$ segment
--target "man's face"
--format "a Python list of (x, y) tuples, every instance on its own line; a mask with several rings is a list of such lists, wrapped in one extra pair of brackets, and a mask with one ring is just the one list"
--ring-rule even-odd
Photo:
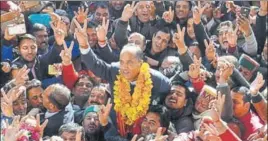
[(89, 95), (93, 87), (93, 85), (91, 81), (87, 78), (80, 78), (78, 82), (76, 84), (74, 88), (73, 93), (75, 95), (81, 95), (87, 93)]
[(89, 106), (92, 105), (104, 105), (106, 103), (107, 99), (108, 98), (104, 89), (102, 88), (96, 87), (94, 88), (93, 88), (90, 95), (88, 99), (88, 102)]
[(147, 1), (142, 1), (137, 3), (138, 5), (136, 11), (136, 15), (141, 22), (145, 23), (149, 21), (150, 19), (150, 11), (151, 7), (149, 2)]
[(251, 77), (252, 79), (253, 73), (254, 72), (252, 72), (246, 68), (242, 67), (244, 66), (239, 66), (239, 71), (244, 77), (247, 81), (250, 81)]
[(229, 44), (227, 38), (228, 34), (227, 36), (229, 30), (231, 30), (231, 28), (227, 26), (222, 26), (219, 31), (218, 38), (220, 44), (223, 49), (227, 49), (229, 46)]
[(119, 11), (119, 10), (123, 9), (124, 5), (124, 1), (111, 1), (111, 5), (114, 9)]
[(189, 46), (189, 50), (192, 54), (192, 55), (197, 57), (198, 58), (202, 57), (201, 56), (201, 54), (200, 50), (198, 46)]
[(188, 19), (187, 24), (187, 33), (191, 39), (195, 39), (195, 36), (193, 24), (193, 18), (189, 18), (191, 19)]
[(91, 28), (87, 28), (88, 42), (90, 46), (91, 47), (95, 47), (97, 43), (98, 39), (96, 29)]
[(99, 131), (100, 129), (100, 124), (98, 116), (98, 114), (94, 112), (91, 112), (87, 114), (84, 119), (82, 125), (85, 130), (85, 133), (88, 134), (93, 134)]
[(130, 81), (134, 81), (135, 79), (138, 75), (140, 71), (140, 68), (142, 64), (142, 61), (137, 58), (134, 53), (132, 53), (129, 51), (123, 51), (125, 52), (121, 52), (120, 57), (120, 72), (126, 79)]
[(158, 114), (149, 112), (144, 119), (141, 125), (141, 133), (143, 137), (144, 135), (144, 137), (150, 134), (155, 133), (156, 133), (158, 128), (161, 127), (160, 118), (160, 116)]
[(27, 111), (27, 102), (25, 97), (24, 94), (21, 94), (17, 100), (13, 102), (13, 109), (14, 115), (19, 115), (23, 116), (26, 115)]
[(29, 61), (29, 62), (34, 61), (35, 58), (37, 54), (37, 49), (38, 49), (36, 44), (33, 40), (29, 39), (24, 39), (20, 42), (19, 49), (20, 55), (22, 56), (24, 60)]
[(46, 30), (40, 30), (42, 31), (38, 31), (34, 33), (34, 34), (36, 38), (36, 43), (38, 47), (38, 48), (43, 49), (44, 49), (48, 48), (49, 44), (48, 46), (48, 34)]
[(243, 117), (249, 110), (249, 105), (248, 101), (246, 104), (243, 100), (243, 94), (242, 94), (235, 92), (231, 91), (232, 100), (233, 102), (233, 106), (234, 116), (238, 118)]
[(76, 141), (76, 133), (68, 132), (64, 132), (59, 136), (65, 141)]
[(157, 32), (155, 36), (154, 36), (152, 40), (153, 40), (152, 47), (152, 53), (156, 54), (161, 52), (165, 49), (167, 48), (170, 38), (170, 35), (167, 33), (165, 33), (161, 31), (160, 31), (158, 32)]
[(43, 105), (47, 110), (51, 110), (51, 106), (52, 104), (49, 99), (50, 93), (51, 95), (52, 88), (49, 88), (45, 89), (45, 90), (43, 94)]
[(133, 43), (137, 45), (137, 46), (141, 48), (142, 51), (144, 51), (146, 47), (143, 40), (143, 37), (139, 36), (141, 35), (136, 34), (132, 35), (134, 34), (130, 35), (130, 37), (128, 39), (128, 43)]
[(100, 25), (101, 23), (102, 25), (103, 17), (104, 17), (106, 22), (107, 19), (109, 19), (109, 12), (107, 8), (104, 8), (98, 7), (95, 12), (95, 19), (94, 19), (96, 23)]
[(203, 91), (205, 92), (199, 94), (195, 104), (195, 108), (199, 113), (203, 113), (205, 111), (209, 109), (209, 103), (217, 97), (211, 96), (213, 95), (206, 93), (208, 92)]
[(159, 69), (160, 72), (169, 78), (173, 76), (176, 72), (176, 71), (180, 70), (179, 66), (176, 64), (175, 60), (173, 60), (169, 58), (166, 59), (165, 58), (161, 65)]
[(39, 108), (43, 107), (43, 102), (42, 104), (43, 99), (42, 97), (43, 89), (40, 87), (35, 87), (31, 89), (28, 91), (28, 97), (30, 105), (34, 108)]
[(178, 19), (183, 19), (187, 18), (190, 11), (189, 8), (190, 10), (189, 2), (187, 1), (179, 1), (176, 3), (175, 12), (175, 13)]
[(179, 109), (183, 108), (183, 107), (186, 103), (187, 102), (186, 97), (186, 92), (184, 87), (180, 86), (173, 86), (172, 85), (171, 90), (169, 94), (165, 99), (165, 104), (166, 104), (168, 108), (175, 109)]

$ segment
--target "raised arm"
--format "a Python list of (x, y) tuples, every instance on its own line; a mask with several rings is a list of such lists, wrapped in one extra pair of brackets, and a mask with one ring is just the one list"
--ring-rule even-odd
[[(75, 30), (75, 37), (77, 40), (79, 44), (81, 53), (81, 57), (82, 63), (83, 61), (87, 68), (87, 69), (91, 70), (95, 75), (100, 77), (105, 80), (109, 81), (112, 80), (111, 70), (111, 65), (108, 64), (98, 58), (94, 53), (90, 47), (88, 41), (87, 32), (86, 34), (87, 24), (87, 20), (84, 21), (84, 27), (82, 28), (78, 22), (74, 19), (74, 21), (77, 27)], [(106, 38), (106, 36), (108, 28), (108, 24), (105, 23), (107, 22), (103, 22), (103, 25), (99, 27), (100, 29), (97, 31), (100, 33), (97, 33), (98, 37), (101, 36), (104, 34)], [(108, 20), (107, 23), (109, 22)]]

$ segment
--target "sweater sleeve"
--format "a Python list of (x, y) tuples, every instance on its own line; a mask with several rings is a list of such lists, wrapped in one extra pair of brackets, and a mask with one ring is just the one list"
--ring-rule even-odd
[(78, 78), (78, 74), (77, 73), (74, 69), (73, 64), (69, 64), (71, 65), (65, 66), (63, 64), (62, 69), (63, 83), (71, 90), (73, 87)]
[(267, 33), (266, 30), (263, 29), (266, 29), (266, 20), (267, 16), (259, 16), (259, 14), (257, 14), (256, 21), (256, 33), (255, 33), (258, 46), (258, 54), (261, 54), (262, 51), (264, 46), (267, 35), (265, 34)]
[(128, 23), (128, 22), (121, 21), (120, 19), (119, 19), (116, 24), (114, 35), (114, 38), (117, 45), (121, 50), (126, 43), (127, 45), (128, 39), (128, 33), (127, 29), (129, 24)]
[(197, 42), (198, 41), (200, 52), (201, 50), (201, 55), (204, 56), (205, 56), (205, 50), (206, 48), (204, 42), (205, 38), (208, 42), (209, 38), (202, 23), (200, 21), (200, 23), (196, 25), (195, 23), (194, 25), (194, 29)]
[(223, 110), (221, 114), (221, 118), (226, 122), (230, 121), (232, 119), (233, 113), (233, 106), (232, 99), (230, 93), (230, 88), (227, 83), (223, 84), (218, 85), (216, 89), (218, 90), (216, 91), (220, 91), (222, 95), (225, 95), (225, 100)]
[(192, 60), (191, 54), (189, 50), (187, 50), (187, 52), (185, 54), (179, 55), (179, 58), (183, 66), (183, 69), (184, 71), (189, 70), (189, 67), (192, 62), (193, 64), (193, 58)]
[(222, 134), (218, 136), (223, 140), (221, 141), (228, 141), (226, 140), (231, 141), (242, 141), (240, 138), (235, 135), (235, 133), (233, 133), (228, 127), (227, 130)]
[(251, 31), (251, 35), (250, 35), (247, 37), (245, 37), (246, 42), (244, 46), (242, 47), (244, 52), (245, 52), (251, 56), (255, 56), (257, 55), (257, 51), (258, 47), (257, 46), (257, 42), (253, 31), (251, 27), (250, 29)]
[(102, 60), (97, 57), (94, 53), (90, 47), (88, 49), (84, 49), (80, 48), (81, 54), (81, 59), (82, 61), (85, 65), (87, 69), (92, 71), (95, 75), (107, 81), (111, 81), (112, 79), (112, 67), (111, 65), (106, 63)]

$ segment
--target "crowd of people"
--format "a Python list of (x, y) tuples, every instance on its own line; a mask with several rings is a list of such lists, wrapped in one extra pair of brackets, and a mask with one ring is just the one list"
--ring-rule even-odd
[(1, 1), (1, 67), (0, 74), (1, 102), (1, 141), (152, 141), (267, 141), (267, 73), (268, 59), (267, 52), (268, 48), (267, 25), (268, 1), (181, 1), (93, 1)]

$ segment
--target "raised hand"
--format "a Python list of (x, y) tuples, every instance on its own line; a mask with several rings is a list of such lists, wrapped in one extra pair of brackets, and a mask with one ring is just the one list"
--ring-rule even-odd
[(136, 133), (131, 140), (132, 141), (144, 141), (144, 138), (142, 137), (137, 140), (138, 135)]
[(232, 29), (228, 31), (227, 36), (227, 40), (229, 44), (229, 47), (234, 48), (232, 47), (236, 47), (237, 43), (237, 41), (238, 35), (237, 37), (238, 26), (236, 26), (235, 30)]
[(35, 128), (39, 131), (41, 138), (43, 135), (44, 130), (48, 123), (48, 119), (47, 119), (42, 123), (44, 124), (40, 124), (40, 116), (41, 115), (37, 114), (36, 119), (36, 124)]
[(4, 115), (8, 117), (12, 117), (13, 115), (13, 101), (11, 97), (9, 98), (6, 93), (5, 93), (3, 89), (1, 89), (1, 93), (3, 97), (1, 100), (1, 110), (3, 114)]
[(54, 13), (47, 13), (50, 15), (52, 24), (56, 25), (58, 22), (59, 20), (60, 22), (61, 18), (58, 14)]
[(258, 71), (257, 76), (254, 81), (250, 84), (250, 93), (253, 95), (257, 95), (259, 91), (263, 86), (265, 82), (264, 78), (263, 80), (263, 75), (259, 72)]
[(247, 38), (251, 33), (251, 27), (249, 19), (246, 19), (248, 18), (241, 16), (243, 15), (239, 15), (237, 18), (237, 22), (239, 27), (239, 30), (243, 32), (243, 33)]
[(82, 137), (82, 133), (79, 129), (76, 134), (76, 138), (75, 141), (81, 141)]
[(4, 122), (4, 126), (6, 126), (5, 131), (4, 140), (9, 141), (13, 141), (17, 140), (17, 138), (21, 136), (21, 133), (19, 127), (20, 129), (20, 116), (15, 116), (13, 119), (11, 126), (8, 122), (9, 121)]
[(132, 17), (134, 12), (135, 12), (138, 5), (137, 3), (135, 6), (135, 1), (132, 1), (132, 5), (128, 4), (124, 7), (124, 9), (122, 13), (122, 15), (120, 19), (121, 20), (127, 22), (128, 22), (128, 20)]
[(185, 31), (185, 27), (183, 27), (182, 31), (179, 24), (177, 24), (177, 34), (176, 32), (173, 36), (173, 44), (174, 42), (176, 46), (177, 46), (179, 54), (181, 55), (185, 53), (187, 51), (187, 47), (185, 45), (184, 39)]
[(72, 58), (72, 52), (74, 44), (74, 41), (72, 41), (69, 48), (67, 48), (67, 46), (65, 42), (63, 44), (64, 50), (61, 51), (60, 55), (62, 60), (62, 64), (65, 66), (67, 66), (73, 63), (72, 62), (71, 60)]
[(15, 81), (15, 85), (21, 85), (25, 84), (28, 79), (29, 79), (28, 74), (30, 71), (31, 70), (26, 68), (28, 67), (25, 65), (20, 69), (19, 70), (17, 74), (16, 74), (14, 79)]
[(194, 60), (192, 61), (194, 61), (189, 67), (188, 75), (191, 79), (195, 79), (200, 77), (200, 73), (201, 69), (200, 70), (202, 59), (201, 61), (201, 56), (198, 60), (196, 56), (194, 56)]
[(104, 17), (103, 18), (102, 25), (101, 26), (99, 25), (96, 30), (97, 32), (98, 41), (100, 45), (106, 44), (106, 36), (108, 31), (109, 25), (109, 20), (106, 21)]
[(74, 13), (77, 20), (80, 24), (84, 23), (84, 20), (87, 19), (88, 14), (89, 10), (87, 7), (85, 11), (84, 6), (81, 7), (78, 7), (78, 11), (76, 12), (75, 10)]
[(163, 135), (162, 130), (164, 129), (161, 127), (160, 126), (157, 130), (155, 139), (152, 141), (166, 141), (166, 140), (168, 137), (168, 135)]
[(219, 84), (220, 83), (227, 83), (227, 82), (229, 78), (232, 74), (234, 69), (234, 65), (226, 61), (224, 62), (220, 61), (222, 62), (218, 62), (218, 64), (217, 68), (220, 72)]
[(99, 112), (98, 113), (99, 120), (101, 125), (104, 126), (106, 126), (108, 124), (108, 120), (111, 109), (112, 108), (111, 99), (109, 98), (107, 103), (106, 106), (102, 105)]
[(8, 31), (8, 28), (5, 29), (4, 38), (5, 40), (9, 41), (15, 38), (17, 36), (15, 35), (10, 35)]
[(208, 45), (208, 43), (206, 39), (205, 38), (204, 43), (206, 47), (205, 53), (208, 60), (211, 61), (215, 60), (216, 56), (216, 50), (212, 41), (210, 40)]
[(217, 95), (217, 99), (213, 100), (209, 103), (209, 108), (214, 110), (218, 112), (220, 116), (221, 114), (224, 106), (225, 100), (225, 94), (221, 94), (220, 90)]
[(57, 44), (58, 45), (60, 46), (63, 45), (64, 39), (67, 34), (66, 31), (67, 33), (66, 28), (67, 30), (66, 25), (63, 21), (59, 20), (54, 24), (51, 22), (50, 21), (50, 25), (54, 32), (54, 37)]
[(166, 21), (164, 22), (171, 23), (173, 21), (174, 15), (174, 9), (173, 11), (170, 5), (169, 10), (170, 11), (166, 11), (164, 12), (162, 18)]
[(78, 23), (76, 19), (73, 19), (74, 22), (77, 28), (76, 27), (74, 35), (75, 39), (77, 39), (78, 42), (80, 47), (86, 49), (89, 47), (88, 41), (87, 28), (87, 21), (85, 18), (83, 28), (81, 27), (79, 23)]
[(9, 63), (7, 62), (1, 62), (2, 67), (2, 71), (6, 73), (9, 73), (11, 71), (11, 67)]
[(209, 3), (206, 3), (205, 6), (203, 6), (202, 8), (201, 3), (202, 2), (198, 1), (198, 6), (195, 6), (193, 12), (193, 16), (194, 22), (195, 24), (199, 24), (201, 22), (201, 18), (204, 11), (209, 5)]
[(268, 6), (268, 2), (266, 1), (260, 1), (260, 9), (258, 14), (261, 16), (266, 16), (268, 11), (267, 4)]

